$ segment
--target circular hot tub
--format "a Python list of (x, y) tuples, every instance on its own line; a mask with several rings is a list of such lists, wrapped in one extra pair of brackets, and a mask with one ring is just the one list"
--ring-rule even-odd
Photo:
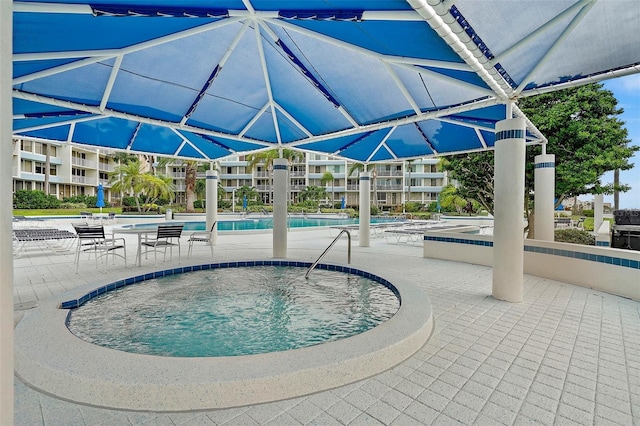
[[(357, 332), (335, 338), (328, 329), (320, 333), (322, 341), (311, 339), (303, 345), (242, 353), (230, 353), (213, 356), (189, 353), (134, 353), (88, 342), (72, 333), (74, 315), (104, 298), (114, 305), (106, 309), (115, 317), (94, 319), (98, 328), (123, 329), (126, 320), (116, 321), (119, 292), (162, 286), (163, 277), (188, 276), (194, 272), (214, 277), (217, 272), (261, 275), (261, 268), (275, 268), (276, 274), (303, 276), (310, 264), (305, 262), (269, 260), (196, 265), (154, 272), (101, 285), (91, 285), (66, 293), (65, 301), (57, 305), (45, 304), (27, 313), (16, 328), (16, 372), (23, 381), (37, 389), (71, 401), (117, 409), (163, 411), (177, 411), (234, 407), (296, 397), (351, 383), (385, 371), (411, 356), (426, 343), (433, 329), (431, 306), (425, 294), (410, 283), (394, 278), (393, 283), (387, 278), (347, 266), (320, 264), (309, 276), (328, 274), (333, 284), (323, 290), (328, 293), (341, 286), (346, 292), (335, 295), (347, 311), (363, 311), (363, 305), (375, 306), (379, 303), (364, 288), (380, 290), (386, 300), (395, 300), (380, 318)], [(271, 285), (268, 291), (281, 294), (269, 300), (277, 305), (283, 299), (296, 299), (311, 312), (324, 303), (315, 300), (311, 303), (290, 288)], [(171, 300), (172, 288), (167, 284), (161, 297), (145, 295), (129, 305), (139, 303), (143, 318), (148, 315), (149, 297), (161, 305)], [(324, 312), (316, 323), (305, 316), (301, 323), (313, 329), (327, 318)], [(369, 322), (357, 315), (345, 321), (358, 324)], [(281, 319), (275, 322), (276, 328), (291, 324)], [(186, 325), (193, 326), (192, 319), (182, 318)], [(159, 316), (171, 318), (175, 314), (165, 312)], [(181, 345), (189, 346), (188, 340), (178, 339)], [(361, 299), (348, 300), (356, 292)], [(198, 298), (197, 288), (189, 297)], [(332, 310), (332, 302), (327, 301), (328, 311)]]

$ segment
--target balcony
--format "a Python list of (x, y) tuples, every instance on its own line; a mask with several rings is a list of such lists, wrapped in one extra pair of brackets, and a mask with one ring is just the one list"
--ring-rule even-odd
[(382, 171), (376, 171), (377, 176), (380, 177), (402, 177), (403, 173), (401, 170), (384, 170)]
[(97, 165), (95, 161), (93, 161), (76, 157), (72, 157), (71, 160), (72, 165), (87, 168), (91, 168), (95, 169)]
[(381, 191), (402, 191), (403, 187), (401, 184), (395, 184), (393, 185), (376, 185), (376, 190)]
[(81, 184), (93, 185), (95, 181), (95, 178), (91, 178), (84, 176), (73, 176), (72, 174), (71, 181), (72, 183)]

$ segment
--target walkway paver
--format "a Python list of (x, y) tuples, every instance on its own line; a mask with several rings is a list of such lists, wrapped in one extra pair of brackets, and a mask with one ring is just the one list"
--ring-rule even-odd
[[(170, 413), (125, 412), (74, 404), (37, 392), (16, 379), (15, 390), (16, 425), (263, 425), (368, 425), (475, 424), (479, 425), (564, 424), (597, 425), (603, 424), (631, 425), (640, 423), (640, 303), (598, 291), (527, 275), (524, 284), (524, 302), (516, 305), (491, 298), (491, 268), (423, 258), (420, 246), (387, 243), (384, 239), (372, 239), (370, 247), (362, 248), (354, 241), (352, 257), (354, 266), (363, 269), (383, 264), (389, 275), (397, 275), (412, 281), (427, 293), (433, 306), (435, 329), (430, 341), (414, 355), (389, 371), (353, 384), (303, 397), (260, 405), (202, 412)], [(75, 275), (72, 254), (54, 254), (42, 252), (29, 254), (14, 261), (15, 276), (14, 299), (17, 305), (28, 306), (94, 280), (103, 271), (86, 261)], [(220, 235), (215, 250), (214, 261), (272, 258), (271, 234)], [(288, 257), (312, 262), (331, 241), (328, 230), (289, 232)], [(150, 260), (148, 266), (111, 269), (106, 275), (114, 278), (141, 273), (154, 268)], [(346, 263), (346, 242), (337, 244), (324, 261)], [(211, 259), (208, 247), (194, 247), (196, 258), (204, 262)], [(134, 239), (128, 242), (128, 253), (134, 253)]]

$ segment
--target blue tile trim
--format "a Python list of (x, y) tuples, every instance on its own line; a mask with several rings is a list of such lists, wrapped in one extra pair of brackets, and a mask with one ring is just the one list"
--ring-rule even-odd
[[(60, 309), (73, 309), (79, 307), (88, 301), (98, 296), (125, 286), (142, 282), (155, 278), (200, 270), (262, 266), (279, 266), (309, 268), (311, 263), (307, 262), (280, 260), (260, 260), (258, 261), (243, 261), (216, 263), (190, 266), (163, 270), (127, 278), (100, 287), (86, 294), (78, 299), (74, 299), (62, 302), (59, 306)], [(387, 280), (371, 273), (357, 269), (338, 265), (326, 264), (317, 264), (316, 269), (340, 272), (348, 274), (361, 276), (370, 279), (383, 285), (393, 292), (401, 304), (402, 302), (399, 292), (395, 286)]]
[[(634, 269), (640, 269), (640, 262), (611, 256), (599, 255), (577, 251), (570, 250), (554, 249), (550, 248), (529, 246), (525, 245), (523, 250), (527, 251), (542, 254), (573, 258), (583, 260), (606, 264), (610, 264), (623, 267), (628, 267)], [(605, 246), (609, 246), (607, 242)]]
[(596, 246), (607, 247), (611, 246), (610, 245), (610, 242), (608, 241), (596, 241)]
[(555, 163), (553, 162), (542, 162), (540, 163), (536, 163), (535, 166), (536, 169), (541, 168), (553, 168), (555, 167)]
[(495, 137), (495, 141), (497, 141), (505, 139), (523, 139), (524, 137), (524, 131), (521, 129), (510, 129), (512, 130), (507, 130), (496, 132)]
[(286, 165), (273, 165), (273, 170), (287, 170), (288, 168), (288, 166)]
[(206, 176), (206, 179), (210, 179), (217, 180), (218, 178), (218, 177), (214, 175), (209, 175), (211, 176)]
[[(523, 250), (530, 252), (565, 257), (573, 258), (607, 264), (612, 264), (617, 266), (628, 267), (634, 269), (640, 269), (640, 262), (617, 257), (592, 254), (578, 251), (559, 249), (541, 247), (525, 245)], [(451, 243), (464, 244), (493, 247), (493, 241), (482, 241), (466, 239), (434, 236), (430, 236), (424, 235), (424, 241), (430, 241)], [(608, 247), (609, 242), (600, 242), (599, 246)]]
[(359, 180), (364, 181), (372, 180), (371, 179), (371, 177), (367, 176), (361, 176), (360, 175)]
[(451, 243), (466, 244), (484, 246), (489, 247), (493, 247), (493, 242), (491, 241), (472, 240), (468, 239), (456, 238), (445, 237), (431, 236), (424, 236), (424, 240), (427, 241), (444, 242)]

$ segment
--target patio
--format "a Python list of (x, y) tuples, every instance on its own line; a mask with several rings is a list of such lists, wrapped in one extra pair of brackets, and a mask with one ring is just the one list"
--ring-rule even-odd
[[(491, 269), (487, 267), (422, 258), (422, 248), (411, 245), (389, 244), (383, 239), (372, 239), (370, 247), (353, 247), (352, 266), (375, 273), (380, 271), (412, 281), (427, 294), (433, 306), (435, 329), (429, 342), (413, 356), (386, 372), (349, 385), (303, 397), (259, 405), (219, 410), (174, 413), (126, 412), (74, 404), (37, 392), (17, 379), (15, 385), (15, 421), (17, 425), (92, 424), (368, 424), (520, 424), (537, 422), (544, 424), (631, 424), (640, 416), (640, 327), (638, 302), (585, 288), (525, 275), (523, 303), (516, 304), (498, 301), (491, 296)], [(26, 313), (20, 307), (28, 307), (94, 280), (97, 270), (92, 262), (82, 263), (79, 274), (74, 274), (73, 254), (44, 254), (16, 258), (14, 295), (17, 321)], [(215, 261), (272, 258), (272, 235), (267, 234), (220, 235), (215, 250)], [(289, 232), (289, 259), (313, 261), (332, 240), (326, 229)], [(154, 270), (149, 266), (112, 269), (103, 278), (113, 279)], [(346, 263), (346, 242), (339, 242), (324, 260), (328, 263)], [(208, 247), (198, 245), (191, 260), (205, 262), (211, 259)], [(126, 243), (133, 248), (135, 235)]]

